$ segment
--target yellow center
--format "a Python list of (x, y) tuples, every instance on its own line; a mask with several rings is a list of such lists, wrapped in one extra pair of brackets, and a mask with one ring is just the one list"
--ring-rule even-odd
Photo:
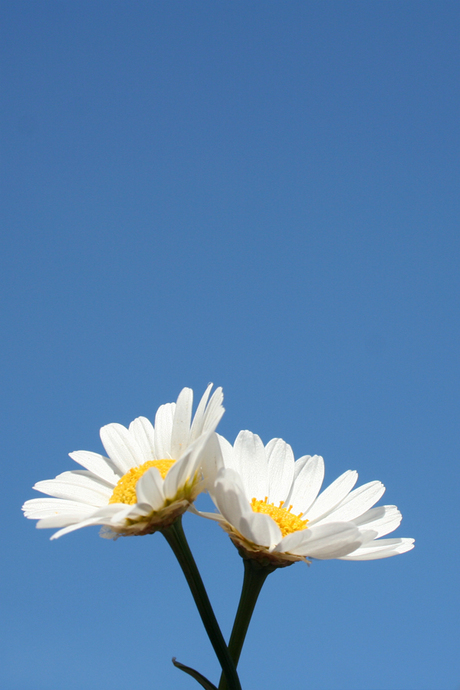
[(289, 534), (297, 531), (306, 529), (308, 520), (301, 519), (302, 512), (298, 516), (291, 513), (292, 505), (287, 509), (280, 507), (285, 503), (281, 500), (279, 508), (272, 504), (268, 504), (268, 496), (263, 501), (255, 498), (252, 499), (251, 504), (252, 510), (255, 512), (267, 514), (277, 523), (281, 531), (283, 537)]
[(148, 461), (138, 467), (132, 468), (118, 481), (109, 500), (109, 504), (118, 503), (122, 503), (132, 505), (137, 502), (136, 487), (137, 482), (144, 473), (151, 467), (156, 467), (159, 471), (163, 480), (175, 461), (171, 459), (159, 459), (161, 460)]

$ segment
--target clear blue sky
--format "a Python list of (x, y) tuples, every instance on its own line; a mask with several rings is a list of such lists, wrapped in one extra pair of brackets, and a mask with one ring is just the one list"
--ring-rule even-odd
[[(416, 550), (393, 559), (363, 563), (332, 561), (290, 567), (271, 575), (262, 593), (241, 662), (242, 687), (330, 690), (456, 690), (460, 687), (459, 634), (459, 544), (456, 518), (459, 502), (459, 53), (460, 5), (455, 2), (163, 1), (1, 2), (1, 219), (3, 466), (0, 688), (7, 690), (187, 689), (199, 686), (169, 663), (173, 655), (216, 680), (217, 666), (179, 569), (161, 536), (105, 541), (91, 527), (50, 543), (51, 531), (38, 531), (19, 512), (34, 483), (75, 467), (66, 453), (80, 448), (100, 452), (99, 427), (112, 421), (127, 424), (138, 415), (152, 416), (160, 404), (174, 400), (184, 385), (201, 394), (209, 381), (224, 387), (226, 414), (218, 430), (232, 441), (241, 428), (289, 441), (297, 456), (317, 453), (325, 456), (327, 484), (346, 469), (357, 469), (362, 483), (378, 478), (388, 487), (383, 502), (398, 505), (405, 519), (395, 536), (416, 537)], [(243, 573), (239, 556), (219, 527), (188, 515), (184, 523), (224, 631), (229, 632)]]

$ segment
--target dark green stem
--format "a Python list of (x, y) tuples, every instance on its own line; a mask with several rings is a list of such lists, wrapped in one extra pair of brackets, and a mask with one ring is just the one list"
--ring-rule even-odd
[[(243, 559), (244, 567), (244, 577), (241, 595), (228, 647), (231, 657), (236, 667), (238, 663), (247, 632), (257, 600), (263, 585), (268, 575), (276, 569), (276, 566), (268, 565), (263, 565), (253, 559)], [(230, 690), (225, 677), (223, 673), (218, 687), (221, 690)]]
[(242, 690), (236, 670), (236, 666), (232, 659), (218, 624), (199, 572), (185, 536), (182, 525), (182, 515), (173, 524), (160, 530), (172, 549), (178, 561), (185, 576), (210, 641), (222, 668), (222, 675), (226, 680), (226, 687), (230, 690)]

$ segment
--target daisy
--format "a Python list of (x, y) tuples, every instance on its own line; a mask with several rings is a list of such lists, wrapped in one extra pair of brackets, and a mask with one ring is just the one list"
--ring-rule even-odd
[(319, 494), (324, 476), (324, 460), (319, 456), (304, 456), (295, 461), (291, 447), (281, 439), (272, 439), (265, 447), (258, 436), (248, 431), (241, 431), (233, 447), (219, 435), (223, 465), (210, 492), (219, 513), (200, 513), (219, 522), (245, 559), (250, 558), (277, 567), (286, 566), (295, 561), (311, 558), (320, 559), (369, 560), (389, 557), (412, 549), (414, 540), (406, 538), (379, 539), (397, 528), (402, 516), (396, 506), (371, 507), (383, 496), (385, 488), (381, 482), (373, 481), (353, 490), (358, 474), (354, 471), (347, 471)]
[(222, 389), (218, 387), (208, 402), (212, 383), (204, 393), (192, 421), (193, 391), (187, 387), (182, 390), (176, 402), (162, 405), (155, 415), (155, 428), (147, 418), (139, 417), (130, 424), (129, 429), (115, 423), (102, 427), (99, 434), (108, 456), (88, 451), (70, 452), (70, 457), (85, 469), (64, 472), (53, 479), (38, 482), (33, 488), (53, 498), (39, 498), (26, 501), (23, 507), (26, 518), (38, 519), (37, 528), (62, 528), (50, 538), (54, 539), (85, 526), (100, 525), (104, 528), (101, 535), (110, 537), (148, 534), (168, 526), (192, 504), (198, 494), (208, 486), (202, 476), (215, 477), (215, 429), (224, 412)]

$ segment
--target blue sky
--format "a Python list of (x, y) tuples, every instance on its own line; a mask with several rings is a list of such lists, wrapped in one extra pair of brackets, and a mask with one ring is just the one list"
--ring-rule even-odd
[[(240, 664), (243, 688), (287, 686), (320, 690), (458, 690), (459, 548), (452, 522), (459, 500), (459, 86), (459, 4), (451, 2), (104, 1), (96, 2), (1, 2), (2, 327), (3, 471), (8, 485), (3, 502), (0, 686), (6, 690), (121, 690), (127, 687), (190, 689), (195, 682), (171, 666), (172, 655), (216, 680), (218, 668), (180, 572), (161, 536), (107, 542), (91, 527), (53, 542), (20, 514), (21, 503), (34, 496), (31, 485), (74, 466), (67, 453), (80, 448), (100, 452), (99, 427), (112, 421), (127, 424), (140, 414), (151, 418), (160, 404), (174, 400), (184, 385), (200, 395), (210, 380), (224, 388), (226, 413), (218, 430), (232, 441), (241, 428), (289, 441), (297, 456), (318, 453), (326, 459), (326, 484), (347, 469), (357, 469), (362, 483), (378, 478), (388, 487), (383, 502), (398, 505), (405, 519), (395, 536), (416, 537), (416, 550), (399, 557), (366, 563), (333, 561), (298, 564), (271, 575), (262, 593)], [(243, 567), (233, 546), (217, 525), (186, 515), (185, 526), (224, 632), (228, 634), (239, 593)]]

